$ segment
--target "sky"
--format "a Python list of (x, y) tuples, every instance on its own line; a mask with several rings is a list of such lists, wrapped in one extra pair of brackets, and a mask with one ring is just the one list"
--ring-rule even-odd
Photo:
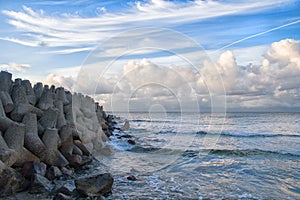
[(171, 0), (115, 1), (83, 0), (75, 1), (55, 0), (8, 1), (0, 0), (0, 69), (12, 72), (14, 78), (28, 79), (35, 83), (40, 81), (46, 84), (54, 84), (75, 92), (80, 92), (92, 96), (103, 105), (106, 110), (117, 111), (143, 111), (153, 109), (157, 111), (287, 111), (300, 111), (300, 0), (278, 0), (270, 1), (248, 0)]

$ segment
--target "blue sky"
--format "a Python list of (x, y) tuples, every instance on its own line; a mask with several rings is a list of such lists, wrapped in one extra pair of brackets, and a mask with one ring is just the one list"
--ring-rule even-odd
[[(233, 0), (181, 1), (177, 0), (173, 1), (154, 0), (150, 1), (98, 1), (94, 0), (68, 1), (56, 1), (52, 0), (46, 1), (35, 0), (31, 1), (6, 1), (0, 0), (0, 43), (1, 47), (0, 62), (1, 68), (11, 71), (17, 76), (37, 81), (45, 80), (49, 74), (57, 76), (70, 76), (75, 77), (78, 70), (92, 52), (112, 37), (139, 28), (165, 28), (184, 35), (197, 43), (207, 52), (211, 59), (217, 61), (220, 55), (228, 50), (234, 52), (234, 58), (239, 66), (247, 66), (249, 62), (261, 66), (267, 50), (274, 43), (288, 39), (295, 41), (300, 40), (300, 1), (292, 0), (258, 1), (259, 0), (241, 1)], [(168, 53), (156, 50), (150, 52), (133, 54), (122, 58), (124, 62), (119, 62), (120, 68), (130, 59), (139, 60), (146, 58), (153, 62), (166, 65), (179, 64), (172, 60)], [(180, 46), (185, 53), (190, 53), (187, 47)], [(114, 51), (123, 48), (116, 45)]]

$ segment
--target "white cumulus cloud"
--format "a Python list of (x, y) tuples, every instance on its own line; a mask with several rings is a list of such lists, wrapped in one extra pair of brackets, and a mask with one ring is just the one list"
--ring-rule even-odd
[(3, 70), (11, 71), (16, 72), (24, 72), (31, 68), (32, 67), (28, 64), (19, 64), (12, 62), (13, 63), (4, 64), (0, 64), (0, 69)]
[(290, 39), (287, 39), (271, 44), (268, 50), (262, 55), (263, 59), (260, 65), (239, 65), (232, 51), (224, 51), (215, 62), (206, 60), (199, 66), (197, 70), (189, 66), (181, 66), (173, 65), (167, 66), (156, 64), (148, 59), (135, 60), (130, 60), (123, 66), (121, 71), (117, 72), (109, 77), (100, 77), (96, 72), (100, 69), (91, 67), (80, 76), (80, 80), (74, 78), (71, 80), (66, 78), (49, 75), (46, 82), (70, 87), (75, 84), (77, 89), (83, 92), (94, 95), (97, 100), (104, 104), (106, 108), (110, 110), (117, 109), (124, 109), (123, 110), (136, 108), (136, 110), (147, 109), (151, 108), (151, 105), (158, 104), (169, 110), (183, 109), (192, 110), (211, 107), (212, 99), (218, 103), (222, 103), (221, 95), (226, 95), (228, 110), (260, 110), (287, 109), (300, 108), (300, 61), (299, 63), (300, 55), (299, 41)]

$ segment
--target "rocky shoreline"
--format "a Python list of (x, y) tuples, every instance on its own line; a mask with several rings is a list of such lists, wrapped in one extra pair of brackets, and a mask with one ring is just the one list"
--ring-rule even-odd
[[(18, 79), (11, 80), (12, 76), (9, 72), (1, 71), (0, 74), (0, 197), (12, 197), (20, 192), (25, 191), (25, 195), (30, 194), (41, 195), (49, 195), (49, 198), (58, 199), (93, 198), (104, 199), (104, 196), (108, 195), (112, 192), (113, 179), (112, 175), (104, 170), (96, 174), (89, 176), (77, 177), (73, 176), (75, 171), (88, 169), (94, 159), (93, 155), (109, 151), (104, 143), (109, 140), (114, 128), (114, 116), (106, 114), (102, 107), (90, 97), (77, 93), (72, 94), (61, 87), (50, 86), (37, 83), (32, 87), (30, 81)], [(129, 124), (125, 123), (121, 130), (129, 129)]]

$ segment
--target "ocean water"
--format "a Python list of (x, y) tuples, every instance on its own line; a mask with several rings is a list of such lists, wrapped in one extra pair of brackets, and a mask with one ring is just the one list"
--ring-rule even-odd
[[(230, 113), (222, 114), (200, 113), (113, 113), (122, 117), (118, 121), (120, 126), (127, 118), (130, 123), (131, 129), (123, 132), (115, 131), (108, 145), (114, 149), (113, 155), (102, 158), (105, 164), (114, 175), (115, 179), (113, 193), (110, 199), (300, 199), (300, 113)], [(128, 138), (117, 139), (119, 135), (132, 135), (136, 143), (134, 146), (127, 143)], [(126, 180), (128, 175), (136, 175), (137, 181)]]

